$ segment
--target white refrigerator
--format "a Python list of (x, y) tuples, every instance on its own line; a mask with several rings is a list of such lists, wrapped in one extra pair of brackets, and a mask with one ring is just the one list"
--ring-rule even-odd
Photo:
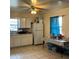
[(43, 44), (43, 24), (40, 20), (39, 23), (33, 23), (33, 40), (35, 45), (38, 44)]

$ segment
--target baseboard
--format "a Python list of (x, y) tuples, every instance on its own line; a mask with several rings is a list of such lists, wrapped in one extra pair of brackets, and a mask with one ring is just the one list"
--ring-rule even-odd
[(35, 46), (40, 45), (44, 45), (42, 44), (34, 44)]
[(25, 47), (30, 46), (34, 46), (32, 45), (24, 45), (22, 46), (18, 46), (10, 47), (10, 49), (15, 48)]

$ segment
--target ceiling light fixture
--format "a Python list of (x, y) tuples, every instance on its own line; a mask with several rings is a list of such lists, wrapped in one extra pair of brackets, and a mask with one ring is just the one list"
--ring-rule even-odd
[(37, 12), (36, 13), (36, 8), (33, 6), (31, 6), (32, 10), (31, 8), (31, 14), (36, 14)]
[(62, 1), (60, 0), (58, 2), (58, 4), (62, 4)]
[(37, 13), (34, 9), (33, 11), (32, 9), (31, 14), (36, 14)]

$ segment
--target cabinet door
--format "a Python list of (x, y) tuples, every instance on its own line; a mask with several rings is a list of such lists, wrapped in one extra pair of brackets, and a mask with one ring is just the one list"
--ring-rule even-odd
[(21, 37), (21, 45), (26, 45), (27, 43), (27, 36), (23, 35)]
[(21, 41), (20, 36), (16, 35), (17, 36), (13, 35), (15, 36), (11, 36), (11, 47), (21, 46), (19, 45), (21, 45), (20, 41), (20, 39)]
[(20, 26), (21, 28), (25, 28), (26, 27), (25, 23), (26, 25), (26, 19), (25, 18), (21, 18), (20, 22)]
[(14, 41), (11, 36), (10, 41), (10, 47), (14, 47)]
[(32, 45), (32, 36), (22, 36), (21, 43), (21, 45)]
[(15, 36), (11, 36), (10, 39), (10, 47), (15, 47), (15, 38), (16, 40)]
[(21, 42), (21, 37), (19, 36), (15, 36), (14, 42), (14, 46), (20, 46), (21, 45), (20, 40)]
[(31, 24), (32, 20), (28, 18), (27, 20), (26, 18), (26, 28), (31, 28)]

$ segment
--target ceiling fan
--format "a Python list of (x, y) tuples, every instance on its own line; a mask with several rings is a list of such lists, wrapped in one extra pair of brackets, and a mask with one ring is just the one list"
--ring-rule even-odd
[(37, 2), (38, 4), (37, 0), (22, 0), (23, 3), (24, 1), (24, 6), (29, 8), (28, 9), (27, 11), (29, 11), (30, 9), (31, 14), (38, 14), (36, 13), (42, 10), (47, 10), (44, 8), (37, 7)]

